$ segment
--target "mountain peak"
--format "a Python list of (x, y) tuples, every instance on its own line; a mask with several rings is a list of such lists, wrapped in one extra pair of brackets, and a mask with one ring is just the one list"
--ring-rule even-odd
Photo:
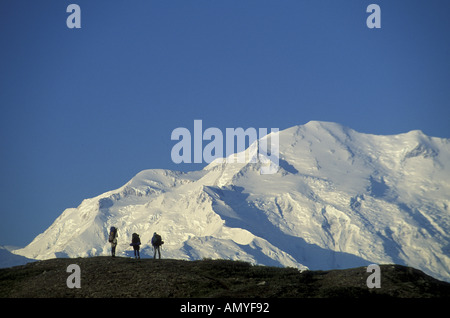
[(61, 256), (72, 257), (106, 255), (110, 254), (110, 245), (107, 241), (108, 229), (113, 225), (119, 229), (118, 254), (131, 257), (131, 234), (135, 232), (141, 236), (142, 257), (153, 256), (150, 241), (154, 232), (160, 233), (164, 239), (163, 257), (182, 259), (220, 258), (246, 261), (250, 263), (316, 269), (331, 269), (365, 266), (371, 263), (395, 263), (415, 267), (437, 278), (450, 280), (450, 260), (448, 253), (450, 225), (448, 193), (450, 193), (450, 142), (437, 138), (431, 138), (419, 132), (388, 136), (362, 134), (336, 123), (313, 121), (278, 132), (280, 168), (278, 173), (267, 175), (260, 174), (258, 163), (230, 164), (217, 161), (200, 170), (186, 173), (168, 170), (143, 170), (121, 188), (84, 201), (76, 208), (65, 210), (51, 226), (26, 247), (14, 252), (32, 258), (44, 259)]
[(312, 120), (310, 121), (304, 125), (302, 126), (310, 128), (334, 128), (341, 129), (346, 127), (338, 123), (334, 122), (324, 121)]

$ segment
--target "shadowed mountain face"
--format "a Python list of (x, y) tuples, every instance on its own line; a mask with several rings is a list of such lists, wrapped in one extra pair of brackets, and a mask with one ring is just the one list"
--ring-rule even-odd
[(379, 136), (362, 134), (335, 123), (311, 122), (305, 125), (293, 127), (277, 133), (279, 138), (279, 170), (273, 174), (260, 174), (261, 163), (226, 164), (217, 159), (202, 170), (187, 173), (165, 170), (143, 170), (121, 188), (84, 201), (78, 207), (65, 210), (47, 230), (26, 247), (14, 252), (30, 258), (77, 257), (109, 255), (108, 231), (111, 226), (118, 227), (117, 255), (131, 256), (133, 252), (130, 246), (132, 233), (140, 233), (142, 256), (154, 255), (150, 242), (154, 232), (161, 234), (165, 242), (162, 252), (164, 257), (189, 260), (206, 258), (240, 260), (256, 264), (296, 267), (300, 269), (325, 270), (391, 263), (411, 266), (437, 278), (450, 281), (449, 235), (450, 227), (449, 199), (450, 187), (450, 143), (448, 139), (429, 137), (418, 131), (392, 136)]

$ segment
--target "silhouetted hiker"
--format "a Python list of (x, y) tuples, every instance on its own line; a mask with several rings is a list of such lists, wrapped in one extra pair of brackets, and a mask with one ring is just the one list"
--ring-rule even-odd
[(111, 251), (112, 257), (115, 257), (115, 252), (117, 244), (117, 236), (118, 238), (117, 229), (113, 226), (110, 228), (109, 241), (111, 244)]
[(151, 243), (154, 249), (154, 260), (156, 257), (156, 253), (158, 252), (159, 256), (159, 260), (161, 257), (160, 246), (165, 243), (162, 240), (162, 239), (160, 235), (155, 232), (152, 238)]
[(131, 242), (130, 246), (133, 246), (134, 252), (135, 259), (136, 258), (140, 259), (140, 254), (139, 252), (141, 243), (139, 235), (137, 233), (133, 233), (132, 236), (132, 244)]

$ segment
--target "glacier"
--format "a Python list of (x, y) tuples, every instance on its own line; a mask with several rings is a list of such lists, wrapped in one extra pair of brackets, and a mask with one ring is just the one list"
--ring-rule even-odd
[[(150, 242), (154, 232), (161, 234), (165, 243), (162, 248), (162, 257), (191, 260), (204, 258), (240, 260), (258, 264), (316, 270), (338, 269), (377, 264), (394, 263), (414, 267), (438, 279), (450, 281), (450, 198), (450, 139), (430, 137), (418, 130), (396, 135), (383, 136), (360, 133), (337, 123), (312, 121), (306, 124), (279, 131), (279, 171), (274, 174), (260, 174), (261, 163), (228, 163), (222, 159), (217, 159), (201, 170), (188, 172), (154, 169), (142, 171), (120, 188), (83, 201), (77, 208), (66, 209), (45, 232), (37, 236), (28, 246), (12, 252), (33, 259), (45, 259), (57, 257), (85, 257), (111, 254), (108, 233), (110, 226), (118, 227), (119, 240), (116, 254), (132, 257), (131, 236), (135, 231), (141, 238), (141, 256), (153, 256)], [(249, 158), (257, 148), (251, 144), (246, 151)]]

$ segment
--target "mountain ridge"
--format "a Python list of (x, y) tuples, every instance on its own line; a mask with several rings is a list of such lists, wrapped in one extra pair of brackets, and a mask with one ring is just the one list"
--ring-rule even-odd
[[(344, 268), (367, 265), (371, 263), (394, 263), (416, 267), (437, 278), (450, 281), (450, 260), (447, 253), (450, 248), (450, 219), (448, 194), (450, 190), (450, 140), (427, 136), (420, 131), (388, 136), (380, 136), (360, 133), (336, 123), (312, 121), (304, 125), (295, 126), (279, 132), (279, 169), (276, 174), (262, 175), (258, 172), (262, 163), (225, 163), (218, 160), (198, 171), (186, 172), (159, 169), (142, 171), (120, 188), (83, 201), (77, 208), (66, 209), (45, 232), (36, 237), (29, 245), (14, 253), (32, 258), (70, 257), (108, 255), (107, 230), (113, 225), (119, 228), (119, 251), (124, 255), (130, 255), (129, 241), (133, 232), (140, 233), (144, 254), (151, 255), (150, 239), (154, 232), (162, 233), (164, 241), (163, 256), (182, 259), (220, 258), (242, 260), (250, 263), (316, 269)], [(251, 144), (246, 151), (252, 151)]]

